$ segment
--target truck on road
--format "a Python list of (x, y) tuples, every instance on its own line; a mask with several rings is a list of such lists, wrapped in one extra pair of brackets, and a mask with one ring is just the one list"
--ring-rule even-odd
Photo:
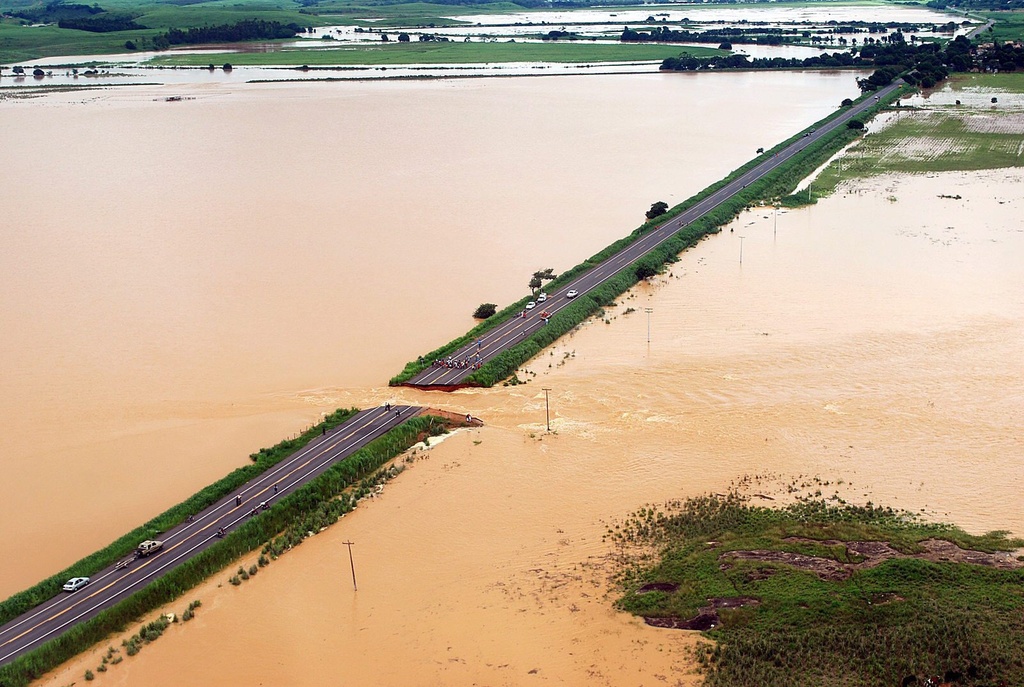
[(147, 556), (156, 552), (162, 549), (164, 545), (162, 541), (152, 540), (145, 540), (137, 547), (136, 551), (139, 556)]

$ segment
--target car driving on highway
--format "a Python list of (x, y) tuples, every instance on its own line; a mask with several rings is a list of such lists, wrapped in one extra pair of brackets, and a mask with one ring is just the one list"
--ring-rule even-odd
[(578, 295), (578, 291), (574, 289), (570, 290), (566, 293), (566, 297), (570, 299), (574, 298)]
[(77, 591), (90, 583), (90, 578), (86, 577), (76, 577), (71, 579), (63, 585), (63, 590), (67, 592), (73, 592)]
[(531, 301), (526, 304), (525, 309), (530, 310), (536, 307), (536, 302), (532, 301)]

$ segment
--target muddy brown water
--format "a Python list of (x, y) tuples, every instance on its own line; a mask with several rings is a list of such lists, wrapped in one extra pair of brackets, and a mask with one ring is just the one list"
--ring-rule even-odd
[[(534, 268), (567, 266), (602, 247), (656, 199), (679, 201), (848, 96), (850, 87), (807, 74), (778, 76), (779, 98), (752, 97), (741, 74), (729, 86), (663, 76), (381, 85), (199, 90), (184, 115), (142, 91), (0, 103), (5, 121), (49, 134), (5, 146), (4, 161), (17, 183), (0, 187), (6, 217), (1, 267), (4, 455), (10, 478), (0, 517), (10, 549), (0, 581), (11, 592), (85, 553), (244, 461), (245, 454), (311, 422), (326, 408), (400, 400), (471, 411), (488, 422), (436, 445), (383, 493), (236, 589), (221, 574), (186, 597), (204, 600), (198, 616), (99, 678), (111, 684), (325, 684), (520, 684), (535, 680), (610, 685), (688, 681), (687, 633), (665, 633), (610, 609), (605, 528), (643, 503), (723, 489), (744, 474), (821, 475), (852, 499), (871, 500), (958, 522), (975, 531), (1024, 528), (1019, 507), (1024, 312), (1019, 171), (877, 179), (858, 184), (811, 209), (779, 214), (755, 211), (687, 254), (654, 284), (643, 286), (528, 365), (527, 385), (442, 395), (376, 387), (411, 357), (465, 329), (475, 304), (515, 299)], [(90, 652), (47, 678), (64, 686), (100, 660)], [(353, 541), (360, 591), (352, 592), (345, 540)], [(545, 434), (543, 385), (551, 388), (553, 434)], [(810, 83), (819, 108), (793, 107)], [(451, 102), (460, 103), (459, 126), (452, 125)]]
[[(654, 284), (638, 287), (601, 321), (592, 321), (527, 366), (527, 385), (438, 395), (401, 390), (402, 400), (474, 408), (488, 425), (455, 434), (419, 457), (385, 492), (235, 589), (222, 574), (183, 598), (203, 599), (198, 617), (103, 676), (110, 684), (324, 684), (527, 684), (538, 679), (563, 684), (693, 684), (689, 633), (659, 629), (614, 611), (606, 530), (640, 504), (725, 489), (744, 475), (764, 475), (754, 488), (781, 501), (791, 478), (859, 503), (869, 500), (964, 524), (969, 530), (1024, 529), (1017, 498), (1020, 486), (1021, 354), (1024, 314), (1018, 260), (1024, 251), (1017, 192), (1024, 173), (1000, 172), (874, 179), (807, 210), (783, 213), (773, 236), (774, 217), (763, 211), (744, 215), (728, 231), (699, 245)], [(100, 660), (96, 651), (55, 672), (44, 684), (64, 685)], [(352, 591), (345, 541), (353, 541), (359, 591)], [(931, 214), (919, 212), (941, 194), (962, 196)], [(552, 434), (546, 434), (543, 385), (551, 390)], [(649, 348), (642, 308), (652, 307)], [(745, 236), (743, 266), (738, 263), (738, 234)]]
[(530, 273), (543, 266), (564, 270), (635, 227), (654, 200), (678, 201), (743, 163), (758, 146), (769, 145), (824, 114), (855, 88), (853, 74), (791, 73), (706, 80), (652, 76), (359, 84), (195, 87), (186, 102), (162, 102), (163, 88), (71, 93), (0, 103), (9, 137), (0, 154), (6, 174), (0, 197), (4, 211), (0, 273), (0, 408), (5, 430), (0, 437), (9, 494), (0, 504), (9, 562), (0, 569), (0, 595), (11, 594), (94, 550), (245, 461), (248, 454), (300, 429), (337, 405), (365, 404), (367, 387), (381, 386), (408, 361), (471, 327), (470, 314), (480, 302), (508, 303), (524, 294)]

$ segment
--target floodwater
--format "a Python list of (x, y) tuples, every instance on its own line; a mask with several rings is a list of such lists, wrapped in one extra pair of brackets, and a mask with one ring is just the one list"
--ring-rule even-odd
[[(964, 524), (970, 531), (1024, 530), (1020, 506), (1024, 343), (1024, 231), (1018, 190), (1024, 171), (1001, 171), (859, 181), (812, 208), (775, 215), (763, 209), (745, 214), (724, 232), (684, 254), (669, 273), (621, 298), (619, 304), (525, 366), (526, 385), (443, 395), (400, 390), (401, 399), (474, 409), (488, 426), (458, 433), (422, 454), (381, 495), (235, 589), (224, 572), (168, 609), (179, 613), (190, 598), (203, 600), (196, 618), (98, 678), (103, 685), (239, 684), (344, 685), (696, 684), (687, 655), (694, 634), (654, 629), (611, 609), (609, 546), (600, 540), (607, 527), (644, 503), (717, 491), (749, 475), (757, 492), (780, 499), (792, 477), (859, 503), (869, 500)], [(95, 650), (49, 676), (42, 684), (65, 685), (100, 662)], [(545, 433), (544, 386), (550, 389), (552, 434)], [(358, 591), (352, 590), (346, 541), (352, 541)]]
[[(480, 302), (508, 303), (520, 297), (537, 268), (567, 269), (636, 227), (653, 201), (679, 202), (826, 113), (855, 92), (855, 73), (686, 74), (313, 85), (279, 84), (115, 89), (0, 101), (0, 117), (10, 133), (0, 153), (6, 181), (0, 188), (4, 217), (0, 251), (0, 445), (7, 495), (0, 502), (6, 556), (0, 572), (0, 596), (15, 592), (93, 551), (248, 460), (246, 455), (300, 429), (334, 407), (383, 402), (390, 392), (379, 388), (408, 361), (471, 327), (470, 314)], [(166, 103), (163, 96), (184, 93), (191, 99)]]
[[(165, 88), (78, 93), (0, 102), (0, 117), (16, 132), (0, 155), (12, 183), (0, 185), (5, 212), (0, 257), (0, 405), (6, 494), (0, 505), (6, 552), (0, 586), (8, 594), (82, 556), (245, 461), (246, 455), (339, 406), (399, 401), (438, 405), (485, 418), (485, 428), (458, 433), (435, 446), (373, 500), (235, 589), (221, 573), (168, 609), (202, 599), (197, 617), (96, 678), (99, 685), (240, 685), (693, 684), (688, 654), (693, 635), (650, 628), (613, 610), (606, 527), (645, 503), (723, 490), (746, 475), (765, 475), (764, 493), (778, 496), (787, 479), (818, 476), (850, 500), (889, 504), (981, 531), (1024, 531), (1019, 500), (1024, 417), (1024, 228), (1020, 170), (875, 179), (850, 185), (812, 208), (781, 213), (758, 209), (682, 256), (669, 273), (637, 289), (526, 366), (523, 385), (443, 395), (380, 387), (407, 360), (467, 329), (476, 304), (516, 299), (535, 268), (565, 269), (637, 224), (651, 201), (677, 202), (823, 114), (855, 90), (851, 74), (777, 73), (194, 88), (195, 101), (157, 102)], [(77, 681), (101, 660), (92, 650), (41, 681), (55, 687)], [(359, 591), (352, 591), (345, 541), (352, 541)], [(550, 388), (551, 434), (545, 433), (545, 387)]]

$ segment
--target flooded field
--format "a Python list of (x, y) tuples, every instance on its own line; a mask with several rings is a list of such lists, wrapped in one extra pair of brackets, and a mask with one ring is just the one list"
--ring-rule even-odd
[[(400, 391), (401, 399), (474, 409), (488, 425), (456, 434), (418, 458), (381, 495), (237, 588), (225, 584), (229, 571), (184, 598), (204, 601), (197, 617), (99, 678), (100, 684), (319, 684), (340, 678), (347, 684), (695, 684), (686, 653), (693, 636), (652, 628), (611, 610), (607, 577), (612, 549), (600, 539), (609, 526), (642, 504), (728, 488), (746, 476), (767, 476), (756, 490), (779, 498), (782, 482), (818, 478), (850, 500), (893, 505), (982, 532), (996, 528), (1024, 532), (1019, 500), (1024, 386), (1017, 361), (1024, 360), (1024, 278), (1017, 266), (1024, 254), (1018, 192), (1024, 173), (1001, 171), (879, 178), (850, 185), (812, 208), (782, 214), (753, 211), (682, 257), (670, 273), (620, 299), (620, 304), (525, 367), (526, 385), (445, 395)], [(59, 670), (42, 684), (63, 686), (100, 661), (97, 651)], [(352, 541), (359, 588), (353, 593), (344, 541)], [(546, 433), (543, 386), (551, 389), (552, 433)], [(648, 345), (645, 307), (652, 308)]]
[[(317, 85), (198, 85), (70, 93), (0, 101), (0, 115), (13, 132), (0, 155), (11, 182), (0, 186), (6, 221), (0, 237), (0, 408), (7, 497), (0, 502), (5, 544), (0, 594), (11, 594), (99, 547), (335, 407), (401, 401), (472, 412), (486, 421), (419, 454), (384, 493), (236, 588), (226, 571), (167, 609), (180, 613), (191, 598), (203, 600), (197, 617), (96, 678), (97, 685), (260, 684), (693, 684), (688, 634), (654, 629), (612, 610), (612, 550), (601, 538), (610, 525), (645, 503), (727, 489), (745, 476), (764, 475), (766, 496), (790, 479), (827, 481), (849, 501), (885, 503), (970, 529), (1024, 531), (1019, 501), (1024, 403), (1024, 237), (1019, 170), (880, 177), (846, 184), (815, 207), (789, 212), (751, 211), (525, 367), (522, 386), (433, 394), (381, 386), (404, 362), (466, 330), (476, 304), (518, 299), (536, 268), (565, 269), (635, 227), (655, 199), (675, 204), (856, 94), (853, 74), (684, 74)], [(64, 687), (97, 667), (104, 645), (48, 675), (40, 684)], [(352, 541), (360, 590), (352, 591), (345, 541)], [(544, 387), (550, 388), (552, 433), (546, 432)]]
[[(385, 401), (391, 392), (378, 388), (406, 362), (471, 327), (470, 313), (482, 302), (508, 303), (524, 294), (530, 273), (540, 268), (566, 269), (636, 227), (654, 200), (677, 203), (823, 115), (856, 91), (853, 72), (673, 75), (328, 85), (197, 86), (97, 91), (0, 102), (3, 120), (12, 132), (0, 154), (9, 182), (0, 186), (5, 218), (0, 255), (0, 411), (6, 423), (0, 443), (10, 490), (0, 507), (8, 558), (0, 573), (0, 594), (6, 596), (71, 563), (246, 461), (249, 453), (291, 434), (332, 408)], [(166, 103), (163, 96), (185, 92), (191, 100)]]

